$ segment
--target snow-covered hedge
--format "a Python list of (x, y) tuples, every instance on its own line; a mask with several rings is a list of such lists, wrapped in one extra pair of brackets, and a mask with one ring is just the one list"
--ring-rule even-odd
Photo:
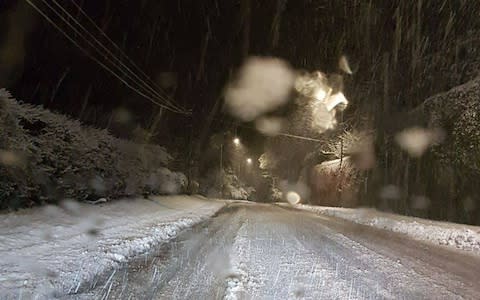
[[(394, 199), (379, 199), (378, 206), (384, 209), (390, 209), (396, 212), (435, 219), (474, 224), (480, 224), (480, 192), (478, 188), (480, 181), (480, 77), (443, 93), (434, 95), (423, 102), (420, 106), (406, 114), (403, 120), (405, 127), (419, 126), (443, 132), (441, 142), (433, 145), (419, 158), (412, 157), (393, 142), (393, 136), (387, 137), (390, 141), (386, 147), (389, 161), (385, 162), (385, 169), (370, 177), (368, 182), (371, 186), (370, 191), (380, 190), (392, 183), (400, 189), (400, 195)], [(428, 199), (427, 204), (418, 206), (417, 199)], [(366, 194), (367, 198), (364, 203), (368, 204), (370, 195)]]
[(440, 94), (426, 100), (423, 104), (423, 109), (428, 118), (430, 127), (436, 127), (441, 128), (446, 131), (446, 142), (439, 146), (433, 149), (436, 154), (448, 163), (452, 163), (459, 167), (479, 176), (480, 172), (480, 77), (463, 85), (457, 87), (445, 93)]
[(114, 137), (104, 130), (83, 126), (80, 122), (42, 108), (17, 102), (4, 90), (0, 89), (0, 208), (22, 207), (47, 202), (55, 202), (64, 198), (73, 198), (81, 200), (94, 199), (101, 197), (115, 198), (122, 196), (141, 194), (146, 192), (165, 193), (176, 193), (186, 186), (186, 179), (183, 174), (172, 172), (165, 168), (172, 159), (163, 147), (155, 145), (141, 145)]

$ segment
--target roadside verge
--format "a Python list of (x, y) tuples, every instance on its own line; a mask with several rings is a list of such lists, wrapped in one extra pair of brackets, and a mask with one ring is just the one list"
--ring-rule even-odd
[(406, 235), (413, 239), (427, 242), (457, 250), (468, 251), (476, 255), (480, 255), (480, 227), (453, 223), (448, 222), (434, 221), (413, 217), (403, 216), (390, 213), (381, 212), (377, 210), (368, 208), (345, 208), (331, 207), (313, 206), (300, 204), (292, 207), (302, 210), (310, 211), (318, 214), (336, 217), (356, 223), (394, 232)]

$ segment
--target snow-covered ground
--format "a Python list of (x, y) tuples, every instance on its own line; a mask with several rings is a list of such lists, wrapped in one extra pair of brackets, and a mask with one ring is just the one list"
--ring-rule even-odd
[(410, 217), (389, 213), (381, 212), (375, 209), (363, 208), (351, 209), (353, 208), (342, 208), (314, 206), (300, 204), (294, 206), (299, 209), (306, 210), (325, 215), (337, 217), (357, 223), (404, 234), (414, 239), (429, 242), (438, 245), (444, 245), (451, 248), (470, 251), (476, 255), (480, 255), (480, 227), (453, 223), (448, 222), (432, 221), (414, 217)]
[(82, 287), (77, 294), (65, 298), (65, 300), (116, 299), (334, 299), (477, 299), (480, 294), (478, 279), (480, 272), (480, 257), (416, 241), (408, 237), (365, 226), (359, 229), (359, 225), (341, 219), (270, 205), (236, 201), (230, 203), (222, 212), (199, 226), (181, 232), (175, 239), (100, 276), (96, 288)]
[[(212, 218), (227, 202), (196, 197), (174, 196), (149, 199), (126, 200), (98, 205), (64, 203), (62, 208), (47, 207), (25, 210), (15, 213), (0, 215), (0, 299), (152, 299), (292, 299), (296, 298), (317, 299), (434, 299), (477, 298), (480, 289), (477, 283), (480, 270), (479, 257), (463, 251), (456, 251), (415, 241), (409, 237), (367, 227), (358, 228), (354, 223), (325, 215), (356, 215), (352, 220), (361, 220), (358, 210), (297, 206), (319, 214), (242, 201), (229, 201), (226, 210)], [(390, 224), (403, 221), (411, 228), (413, 221), (409, 218), (369, 211), (373, 224)], [(182, 230), (207, 219), (205, 223), (190, 230)], [(414, 219), (421, 225), (440, 223)], [(461, 225), (446, 224), (445, 230)]]
[(0, 215), (0, 299), (41, 299), (68, 294), (73, 294), (81, 288), (94, 286), (97, 276), (108, 270), (114, 268), (136, 256), (147, 252), (154, 247), (174, 237), (181, 231), (211, 217), (225, 205), (224, 201), (209, 200), (199, 196), (170, 196), (148, 199), (123, 200), (99, 205), (90, 205), (73, 202), (65, 202), (62, 208), (51, 206), (23, 210), (18, 212)]

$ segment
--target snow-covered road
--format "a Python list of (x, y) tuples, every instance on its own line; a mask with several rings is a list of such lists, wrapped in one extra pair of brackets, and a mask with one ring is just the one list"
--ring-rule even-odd
[(235, 203), (230, 205), (214, 218), (180, 234), (177, 239), (124, 265), (97, 281), (93, 289), (85, 287), (66, 299), (280, 299), (478, 299), (480, 295), (480, 259), (476, 256), (412, 240), (405, 236), (353, 223), (336, 218), (269, 205)]
[(196, 196), (171, 196), (167, 197), (154, 197), (149, 200), (141, 199), (129, 199), (114, 201), (99, 205), (90, 205), (69, 201), (62, 204), (62, 208), (54, 206), (38, 207), (11, 213), (0, 214), (0, 299), (50, 299), (72, 294), (95, 285), (98, 278), (109, 270), (119, 268), (139, 255), (153, 251), (160, 245), (176, 237), (186, 229), (207, 220), (225, 205), (223, 201), (218, 201)]

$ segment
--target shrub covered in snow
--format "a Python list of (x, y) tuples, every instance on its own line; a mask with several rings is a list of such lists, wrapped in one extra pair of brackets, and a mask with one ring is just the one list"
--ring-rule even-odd
[(173, 172), (167, 168), (162, 167), (152, 172), (147, 181), (147, 186), (150, 190), (152, 192), (156, 194), (177, 194), (181, 192), (186, 190), (188, 185), (188, 181), (186, 177), (183, 173), (179, 172)]
[(255, 191), (254, 187), (249, 187), (244, 183), (234, 174), (230, 171), (226, 171), (228, 172), (223, 172), (223, 197), (226, 198), (241, 200), (248, 200), (252, 196)]
[(447, 139), (443, 144), (438, 147), (433, 148), (434, 152), (451, 162), (459, 167), (472, 172), (477, 175), (480, 174), (480, 78), (476, 79), (447, 92), (433, 97), (424, 102), (424, 111), (428, 114), (430, 122), (429, 127), (435, 127), (442, 128), (446, 131)]
[(201, 179), (200, 186), (200, 192), (205, 195), (209, 197), (214, 197), (230, 199), (243, 200), (250, 200), (252, 195), (255, 193), (255, 189), (248, 186), (237, 177), (230, 168), (226, 168), (228, 169), (220, 171), (216, 169), (210, 172), (208, 175)]
[(80, 122), (35, 106), (17, 103), (5, 90), (0, 90), (0, 174), (0, 208), (28, 206), (46, 202), (55, 202), (64, 198), (75, 198), (81, 200), (103, 197), (111, 198), (148, 192), (169, 193), (178, 193), (187, 186), (186, 179), (183, 174), (171, 172), (164, 167), (173, 159), (162, 146), (144, 144), (140, 145), (113, 137), (107, 131), (84, 126)]

